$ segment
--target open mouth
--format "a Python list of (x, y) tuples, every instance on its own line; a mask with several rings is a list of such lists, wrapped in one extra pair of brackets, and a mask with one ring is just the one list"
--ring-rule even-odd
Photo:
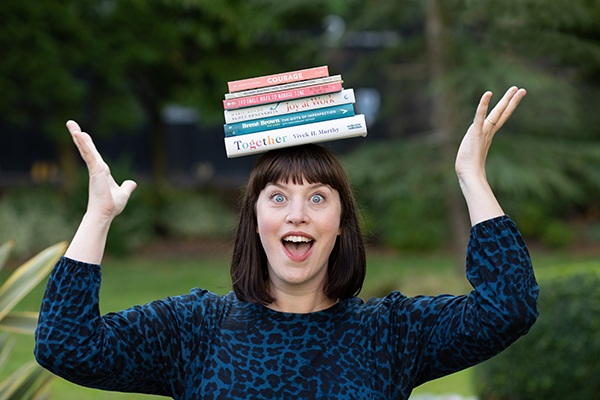
[(283, 238), (282, 241), (283, 245), (288, 252), (292, 255), (296, 257), (302, 256), (306, 254), (310, 250), (314, 243), (314, 240), (308, 238), (303, 236), (295, 236), (291, 235)]

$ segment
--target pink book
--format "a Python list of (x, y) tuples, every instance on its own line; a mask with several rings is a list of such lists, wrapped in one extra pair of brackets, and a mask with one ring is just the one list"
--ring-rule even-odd
[(269, 93), (253, 96), (244, 97), (236, 99), (225, 100), (223, 101), (224, 109), (231, 109), (254, 106), (267, 103), (273, 103), (297, 98), (306, 97), (329, 93), (341, 91), (342, 89), (342, 82), (335, 82), (335, 83), (312, 86), (285, 91)]
[(228, 82), (229, 93), (234, 92), (269, 86), (276, 85), (305, 80), (326, 77), (329, 75), (327, 66), (322, 66), (313, 68), (277, 74), (246, 79)]

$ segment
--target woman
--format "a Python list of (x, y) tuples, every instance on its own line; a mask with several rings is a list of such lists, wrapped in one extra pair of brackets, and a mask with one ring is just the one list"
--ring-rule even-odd
[(101, 258), (111, 220), (122, 211), (136, 184), (128, 180), (118, 187), (90, 139), (73, 121), (66, 124), (91, 173), (89, 207), (69, 248), (52, 272), (42, 305), (36, 339), (36, 357), (43, 366), (65, 378), (89, 387), (164, 395), (179, 399), (332, 399), (407, 399), (412, 389), (426, 381), (463, 369), (493, 356), (529, 330), (536, 317), (537, 288), (527, 249), (514, 224), (504, 214), (487, 183), (484, 166), (490, 142), (526, 93), (513, 86), (486, 118), (491, 92), (484, 93), (474, 119), (461, 144), (456, 161), (456, 169), (473, 225), (467, 260), (467, 274), (475, 289), (468, 295), (407, 298), (398, 292), (364, 303), (354, 295), (360, 290), (365, 272), (364, 252), (353, 196), (344, 173), (336, 159), (317, 145), (266, 152), (254, 168), (244, 197), (232, 263), (233, 292), (221, 297), (197, 288), (186, 294), (100, 317), (98, 306)]

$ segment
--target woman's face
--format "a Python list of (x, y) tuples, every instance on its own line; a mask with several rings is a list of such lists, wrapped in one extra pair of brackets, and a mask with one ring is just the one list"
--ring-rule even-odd
[(268, 259), (268, 269), (271, 294), (275, 294), (272, 290), (298, 293), (323, 289), (327, 276), (328, 259), (340, 232), (341, 205), (338, 191), (324, 184), (294, 184), (290, 179), (287, 183), (281, 181), (274, 184), (268, 184), (261, 192), (256, 203), (257, 223), (257, 230)]

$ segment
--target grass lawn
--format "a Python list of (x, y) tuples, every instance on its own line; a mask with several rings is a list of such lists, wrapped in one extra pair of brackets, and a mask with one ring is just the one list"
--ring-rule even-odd
[[(230, 290), (228, 277), (229, 259), (227, 255), (220, 252), (214, 255), (196, 256), (183, 255), (166, 257), (157, 256), (108, 258), (103, 262), (103, 280), (100, 297), (101, 313), (118, 310), (164, 297), (187, 293), (192, 287), (200, 287), (219, 293), (225, 293)], [(470, 287), (464, 275), (454, 263), (454, 259), (444, 254), (406, 254), (395, 252), (372, 251), (369, 255), (368, 273), (361, 297), (382, 296), (393, 290), (399, 290), (410, 296), (420, 294), (433, 295), (443, 293), (459, 294), (466, 293)], [(63, 400), (124, 400), (161, 398), (156, 396), (137, 395), (106, 392), (84, 388), (71, 384), (58, 378), (52, 385), (52, 398)], [(416, 389), (415, 393), (456, 393), (465, 396), (474, 395), (471, 385), (471, 371), (467, 370), (426, 384)], [(543, 275), (544, 271), (556, 267), (597, 262), (597, 256), (534, 252), (532, 256), (537, 275)], [(0, 375), (2, 379), (32, 358), (33, 337), (20, 336), (9, 365)], [(38, 310), (45, 285), (45, 281), (19, 304), (18, 310)], [(8, 272), (1, 272), (0, 280), (5, 281)]]

